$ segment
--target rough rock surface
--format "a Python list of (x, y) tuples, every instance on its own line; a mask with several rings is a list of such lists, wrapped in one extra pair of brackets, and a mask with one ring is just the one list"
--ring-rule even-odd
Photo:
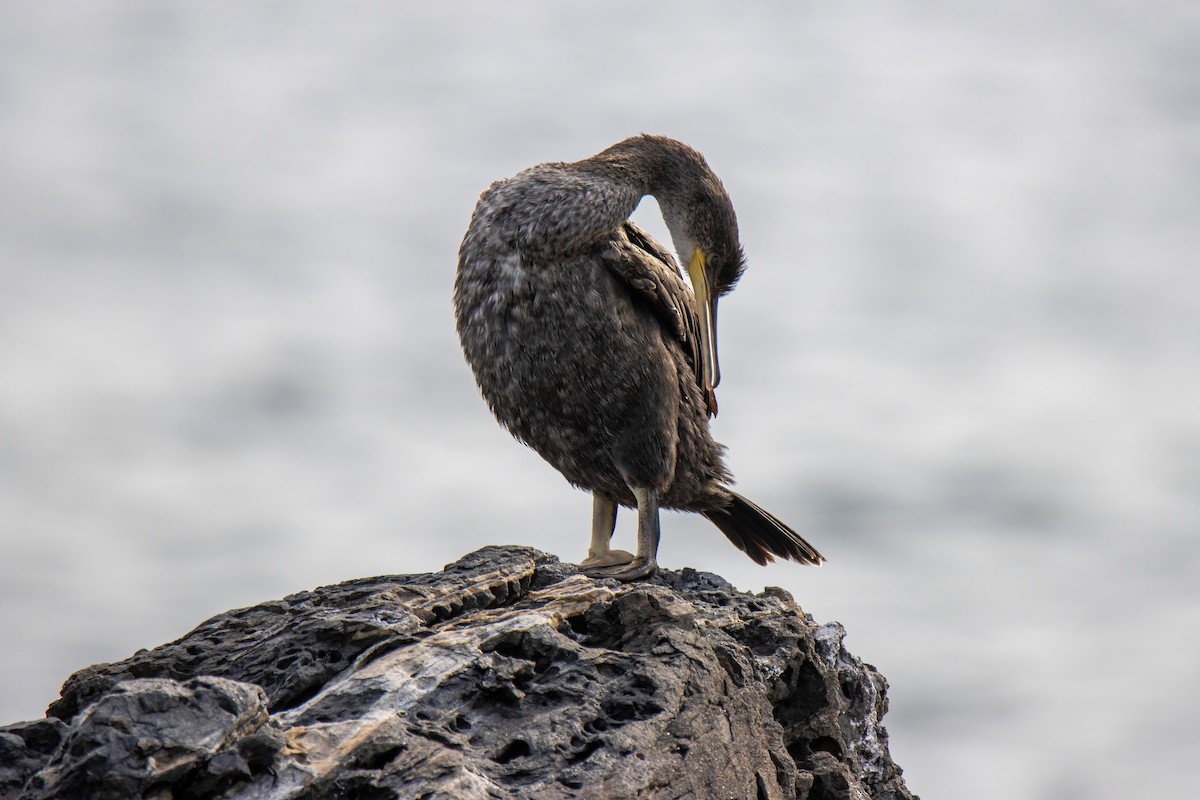
[(356, 798), (360, 800), (510, 798), (877, 798), (912, 799), (887, 749), (885, 678), (844, 650), (839, 624), (817, 625), (781, 590), (742, 594), (718, 577), (685, 569), (629, 585), (593, 580), (537, 550), (492, 546), (469, 555), (436, 574), (358, 579), (214, 617), (180, 639), (115, 664), (97, 664), (70, 677), (47, 719), (0, 728), (0, 799), (83, 798)]

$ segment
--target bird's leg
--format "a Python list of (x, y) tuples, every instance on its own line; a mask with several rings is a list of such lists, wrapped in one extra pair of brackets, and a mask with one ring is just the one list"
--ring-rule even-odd
[(634, 555), (622, 550), (611, 550), (610, 541), (615, 528), (617, 507), (613, 501), (593, 493), (592, 537), (587, 557), (579, 564), (581, 571), (588, 574), (597, 569), (624, 565), (634, 561)]
[(623, 581), (631, 581), (652, 576), (658, 571), (656, 556), (660, 538), (658, 497), (655, 489), (641, 488), (633, 488), (633, 492), (638, 505), (638, 553), (632, 560), (624, 565), (583, 570), (590, 576), (613, 578)]

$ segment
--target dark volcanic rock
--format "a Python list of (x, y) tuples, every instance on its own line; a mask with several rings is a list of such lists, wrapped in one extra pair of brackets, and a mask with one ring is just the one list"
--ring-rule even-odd
[(60, 745), (68, 729), (61, 721), (53, 718), (46, 719), (0, 727), (0, 798), (18, 797), (30, 776), (42, 769)]
[[(257, 686), (216, 677), (198, 677), (185, 683), (161, 678), (127, 680), (121, 683), (83, 711), (47, 765), (31, 782), (29, 794), (40, 798), (81, 797), (120, 799), (142, 796), (147, 788), (199, 785), (211, 771), (215, 755), (262, 727), (268, 718), (265, 693)], [(250, 777), (250, 770), (233, 768), (233, 778)]]
[(148, 651), (142, 651), (117, 664), (100, 664), (78, 671), (67, 680), (60, 699), (49, 707), (49, 715), (69, 719), (120, 681), (133, 677), (167, 677), (181, 680), (200, 675), (215, 675), (253, 683), (267, 691), (272, 712), (290, 708), (311, 697), (362, 653), (378, 645), (398, 646), (434, 622), (461, 612), (510, 602), (524, 595), (536, 570), (531, 552), (490, 549), (469, 555), (437, 574), (367, 578), (294, 594), (277, 601), (221, 614), (205, 622), (179, 640)]
[(0, 728), (0, 798), (141, 797), (170, 798), (370, 798), (748, 798), (912, 798), (887, 750), (885, 679), (843, 649), (840, 625), (817, 625), (780, 589), (754, 595), (738, 592), (718, 577), (686, 570), (627, 585), (590, 579), (528, 547), (492, 547), (473, 553), (437, 574), (356, 580), (215, 617), (181, 639), (116, 664), (97, 665), (70, 677), (48, 720)]

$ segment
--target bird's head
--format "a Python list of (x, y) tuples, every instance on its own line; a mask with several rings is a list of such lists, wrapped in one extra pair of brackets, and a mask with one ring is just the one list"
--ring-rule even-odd
[(730, 199), (723, 186), (699, 153), (687, 148), (678, 162), (678, 169), (670, 172), (674, 179), (668, 178), (656, 196), (678, 255), (692, 286), (696, 311), (700, 321), (701, 345), (701, 383), (705, 387), (710, 414), (716, 414), (715, 389), (721, 379), (717, 343), (717, 311), (719, 299), (733, 290), (746, 268), (744, 253), (740, 243), (736, 216)]

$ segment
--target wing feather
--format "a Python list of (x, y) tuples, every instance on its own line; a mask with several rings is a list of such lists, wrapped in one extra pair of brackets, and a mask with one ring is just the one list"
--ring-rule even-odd
[(598, 256), (603, 264), (649, 306), (672, 336), (679, 341), (697, 382), (701, 386), (699, 365), (702, 359), (699, 320), (695, 308), (693, 291), (681, 275), (674, 258), (666, 248), (633, 222), (626, 221), (613, 235), (599, 246)]

